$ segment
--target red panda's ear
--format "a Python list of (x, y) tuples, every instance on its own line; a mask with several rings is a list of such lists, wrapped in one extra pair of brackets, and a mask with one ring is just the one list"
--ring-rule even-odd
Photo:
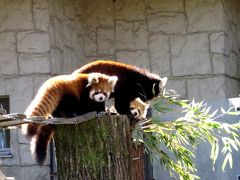
[(167, 77), (163, 77), (162, 79), (161, 77), (161, 80), (160, 84), (161, 88), (165, 87), (168, 79)]
[(94, 73), (90, 73), (88, 77), (88, 84), (85, 86), (88, 87), (92, 85), (92, 84), (99, 83), (99, 76), (98, 75)]
[(163, 77), (163, 79), (162, 77), (160, 81), (161, 81), (159, 84), (159, 88), (161, 92), (159, 93), (164, 94), (165, 93), (165, 89), (164, 88), (166, 85), (168, 78), (167, 77)]
[(140, 104), (144, 105), (145, 109), (147, 109), (150, 105), (150, 103), (142, 101), (139, 97), (138, 97), (134, 99), (134, 101), (138, 101)]
[(150, 107), (150, 103), (145, 103), (145, 109), (148, 109)]
[(115, 86), (118, 79), (118, 77), (116, 76), (109, 76), (108, 82), (112, 84), (113, 88)]

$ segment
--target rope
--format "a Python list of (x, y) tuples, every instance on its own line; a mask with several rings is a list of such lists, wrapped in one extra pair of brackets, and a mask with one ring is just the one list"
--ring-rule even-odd
[(41, 116), (36, 116), (28, 118), (23, 114), (13, 113), (15, 114), (10, 114), (0, 115), (0, 128), (6, 127), (19, 125), (29, 123), (37, 123), (45, 125), (52, 124), (78, 124), (91, 120), (105, 116), (112, 116), (112, 114), (108, 112), (101, 112), (99, 113), (95, 112), (91, 112), (80, 116), (77, 116), (73, 118), (57, 118), (45, 119), (45, 117)]
[(37, 116), (25, 119), (23, 119), (24, 122), (29, 123), (36, 123), (48, 125), (49, 124), (77, 124), (81, 123), (97, 118), (104, 116), (109, 115), (109, 113), (103, 112), (99, 113), (93, 112), (72, 118), (57, 118), (45, 119), (45, 118), (41, 116)]

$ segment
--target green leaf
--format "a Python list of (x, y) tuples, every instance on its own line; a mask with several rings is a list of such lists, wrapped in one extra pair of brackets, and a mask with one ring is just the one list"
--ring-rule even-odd
[(156, 105), (155, 109), (160, 112), (164, 112), (171, 111), (173, 110), (167, 107), (157, 106)]
[(224, 114), (227, 112), (221, 107), (221, 112)]
[(230, 115), (239, 116), (240, 114), (240, 112), (226, 112), (226, 114)]
[[(226, 114), (233, 115), (239, 114), (231, 111), (231, 109), (225, 110), (222, 108), (211, 113), (211, 107), (208, 107), (206, 103), (202, 102), (196, 102), (195, 100), (189, 101), (180, 99), (178, 95), (167, 91), (167, 93), (159, 99), (155, 99), (153, 107), (156, 111), (161, 112), (172, 111), (168, 104), (173, 104), (179, 106), (181, 113), (179, 118), (168, 121), (162, 121), (161, 114), (152, 118), (148, 123), (140, 123), (139, 130), (142, 131), (146, 138), (137, 138), (145, 144), (145, 151), (151, 154), (151, 156), (158, 157), (160, 161), (169, 172), (170, 175), (178, 179), (191, 180), (196, 178), (195, 174), (197, 170), (194, 161), (194, 151), (198, 143), (202, 141), (210, 144), (211, 148), (210, 157), (214, 165), (220, 153), (222, 153), (225, 157), (222, 164), (223, 171), (228, 162), (231, 168), (233, 163), (232, 153), (240, 148), (240, 139), (239, 135), (240, 123), (232, 124), (224, 123), (220, 121), (216, 121), (218, 118)], [(152, 124), (149, 125), (150, 121)]]
[(232, 147), (237, 151), (238, 151), (237, 143), (235, 141), (231, 139), (229, 139), (229, 141)]
[(228, 161), (231, 169), (232, 167), (233, 162), (232, 158), (232, 154), (230, 153), (228, 153), (225, 158), (222, 165), (222, 168), (223, 172), (226, 166), (226, 165)]
[(212, 146), (210, 158), (213, 160), (213, 163), (214, 165), (218, 156), (219, 150), (219, 146), (217, 142), (215, 140), (215, 144), (214, 142)]

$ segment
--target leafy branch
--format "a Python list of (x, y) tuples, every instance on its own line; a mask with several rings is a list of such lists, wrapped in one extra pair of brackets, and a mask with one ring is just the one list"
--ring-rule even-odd
[[(235, 112), (232, 112), (231, 109), (225, 111), (222, 107), (219, 115), (218, 109), (211, 113), (211, 108), (202, 102), (183, 100), (172, 91), (169, 91), (153, 103), (153, 109), (159, 112), (165, 112), (173, 110), (165, 105), (176, 105), (180, 107), (182, 112), (180, 117), (171, 121), (161, 121), (161, 115), (141, 122), (137, 125), (136, 130), (137, 134), (143, 134), (143, 136), (136, 136), (136, 140), (144, 143), (146, 152), (150, 154), (152, 159), (155, 158), (159, 158), (160, 162), (169, 172), (172, 177), (179, 178), (182, 180), (187, 180), (198, 179), (199, 177), (195, 175), (197, 170), (194, 161), (195, 156), (194, 155), (197, 145), (201, 142), (208, 142), (211, 147), (210, 159), (213, 161), (213, 168), (220, 152), (225, 156), (222, 165), (222, 169), (223, 171), (228, 163), (230, 167), (232, 167), (233, 161), (232, 154), (233, 150), (239, 151), (238, 150), (240, 146), (239, 135), (239, 130), (240, 125), (239, 123), (231, 124), (215, 121), (220, 117), (227, 114), (230, 115), (239, 115)], [(221, 146), (218, 144), (224, 144)]]

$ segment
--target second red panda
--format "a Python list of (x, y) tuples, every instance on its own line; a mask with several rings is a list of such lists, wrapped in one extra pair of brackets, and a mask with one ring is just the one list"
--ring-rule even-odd
[[(27, 117), (39, 116), (44, 116), (45, 118), (54, 117), (72, 117), (93, 111), (104, 111), (106, 106), (102, 103), (110, 97), (110, 95), (114, 90), (115, 85), (118, 79), (117, 76), (108, 76), (104, 74), (98, 73), (83, 74), (79, 73), (79, 74), (64, 75), (58, 76), (51, 78), (45, 82), (40, 88), (37, 94), (34, 99), (28, 107), (25, 112)], [(54, 132), (54, 127), (49, 125), (45, 126), (40, 126), (34, 123), (22, 125), (22, 133), (27, 136), (32, 138), (31, 143), (31, 151), (34, 156), (39, 164), (43, 164), (46, 157), (47, 151), (47, 147), (52, 136)], [(100, 107), (98, 103), (102, 104), (104, 105)]]
[[(130, 107), (129, 105), (130, 112), (131, 113), (127, 114), (130, 119), (132, 120), (129, 122), (133, 124), (140, 120), (143, 119), (147, 118), (147, 112), (150, 105), (150, 104), (143, 102), (139, 97), (137, 98), (136, 98), (130, 102)], [(108, 111), (112, 114), (118, 114), (117, 110), (115, 108), (113, 104), (111, 107), (106, 110)]]
[(132, 115), (134, 119), (143, 119), (147, 117), (147, 111), (149, 107), (149, 104), (148, 104), (144, 102), (138, 97), (139, 98), (136, 98), (132, 101), (130, 103), (130, 109), (131, 115)]
[(119, 114), (131, 114), (129, 107), (131, 101), (138, 97), (144, 102), (149, 101), (158, 96), (162, 93), (167, 81), (167, 77), (162, 77), (162, 78), (158, 75), (150, 72), (149, 70), (136, 67), (132, 65), (114, 61), (110, 60), (96, 60), (85, 65), (74, 71), (72, 74), (97, 72), (112, 76), (117, 76), (118, 80), (115, 87), (115, 90), (112, 96), (114, 97), (114, 106), (116, 110)]

